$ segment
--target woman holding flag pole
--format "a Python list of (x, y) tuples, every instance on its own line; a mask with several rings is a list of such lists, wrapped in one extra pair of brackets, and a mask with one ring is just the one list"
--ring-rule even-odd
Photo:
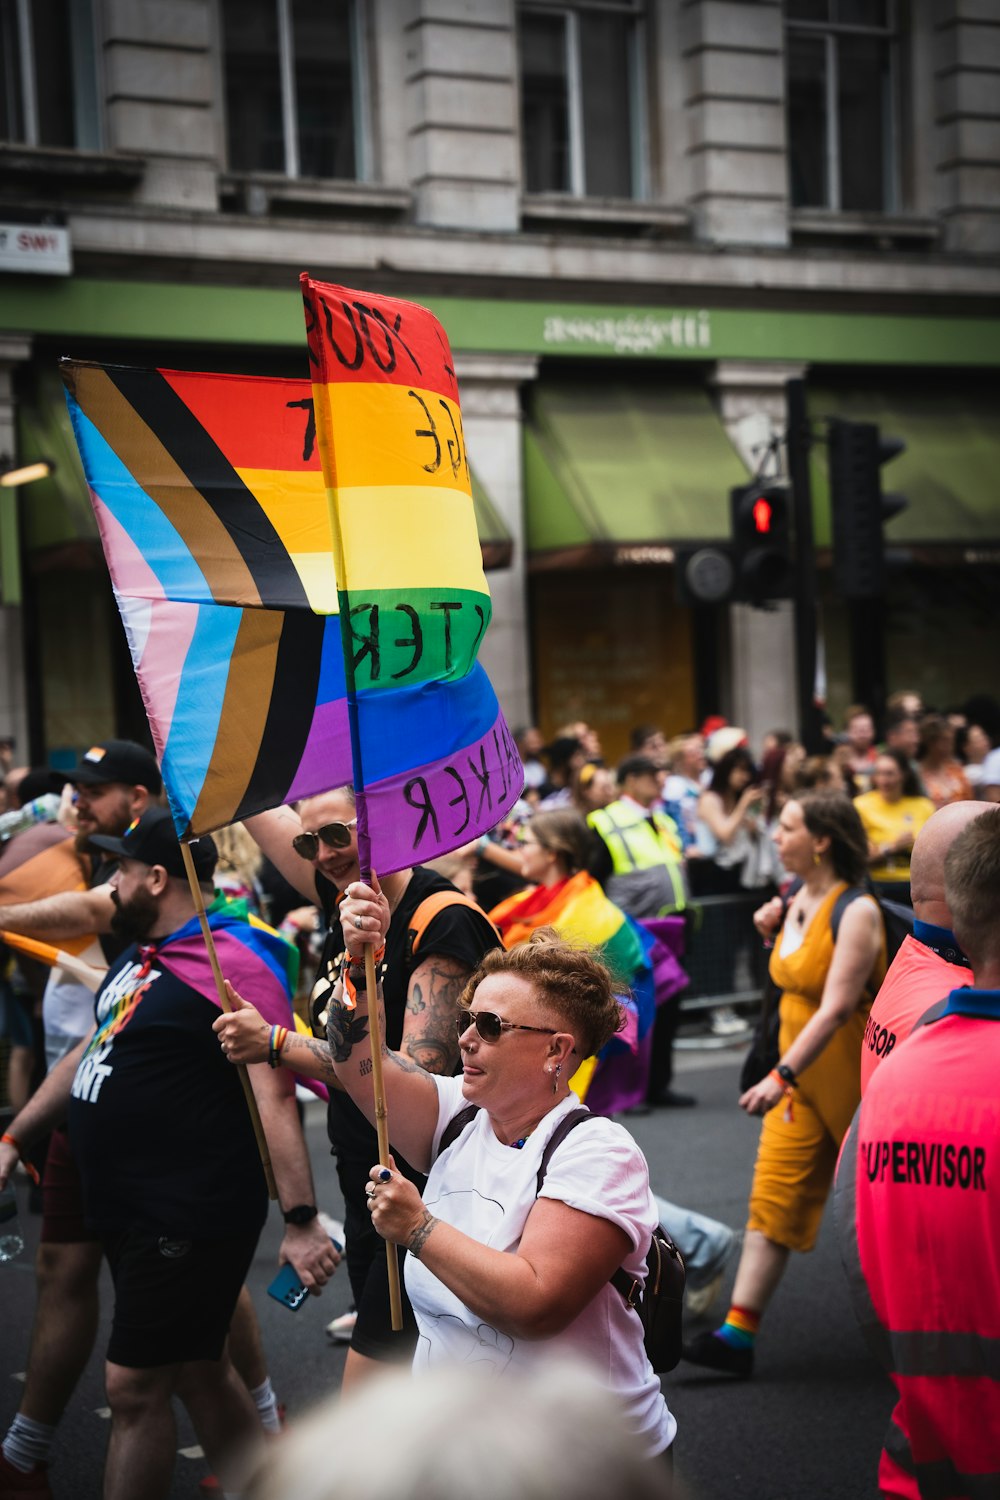
[[(454, 1019), (462, 988), (486, 950), (500, 942), (485, 914), (461, 900), (448, 880), (419, 865), (387, 875), (383, 886), (392, 911), (386, 954), (386, 1042), (430, 1072), (451, 1073), (459, 1056)], [(389, 1361), (411, 1359), (416, 1332), (407, 1301), (403, 1300), (403, 1330), (392, 1331), (384, 1246), (371, 1227), (364, 1190), (369, 1168), (377, 1152), (376, 1132), (338, 1083), (328, 1043), (318, 1037), (289, 1034), (277, 1060), (278, 1065), (330, 1085), (328, 1129), (345, 1203), (345, 1255), (358, 1315), (345, 1368), (344, 1387), (348, 1388)], [(328, 925), (313, 994), (314, 1008), (322, 1014), (345, 952), (342, 892), (359, 877), (357, 811), (352, 787), (345, 786), (302, 801), (298, 810), (278, 808), (247, 820), (248, 830), (278, 869), (306, 899), (320, 906)], [(258, 1062), (268, 1058), (269, 1029), (249, 1005), (244, 1018), (236, 1017), (229, 1032)], [(444, 896), (450, 901), (427, 922), (417, 945), (413, 937), (414, 922), (423, 902)], [(422, 1184), (424, 1178), (404, 1163), (400, 1167)], [(232, 1061), (245, 1060), (244, 1051), (233, 1051)]]
[[(668, 1454), (677, 1429), (644, 1350), (642, 1323), (609, 1280), (621, 1266), (628, 1276), (645, 1276), (645, 1252), (658, 1219), (643, 1156), (624, 1128), (595, 1115), (560, 1139), (537, 1185), (544, 1150), (561, 1123), (578, 1105), (567, 1084), (578, 1060), (598, 1050), (622, 1024), (607, 969), (592, 956), (542, 931), (512, 951), (491, 950), (466, 985), (456, 1028), (464, 1071), (459, 1078), (434, 1075), (400, 1052), (385, 1047), (383, 1079), (394, 1148), (419, 1170), (430, 1172), (423, 1193), (391, 1163), (371, 1167), (366, 1191), (371, 1222), (385, 1240), (408, 1249), (404, 1272), (419, 1331), (414, 1369), (449, 1362), (488, 1364), (500, 1372), (528, 1369), (542, 1355), (563, 1355), (592, 1365), (621, 1402), (624, 1421), (649, 1459)], [(367, 1118), (374, 1121), (369, 1003), (364, 954), (382, 949), (390, 928), (390, 904), (374, 876), (371, 885), (352, 880), (339, 910), (348, 954), (328, 1006), (328, 1035), (336, 1078)], [(220, 1018), (215, 1027), (231, 1060), (247, 1061), (260, 1050), (263, 1023), (233, 995), (237, 1013)], [(377, 1008), (383, 1008), (382, 985), (376, 983)]]

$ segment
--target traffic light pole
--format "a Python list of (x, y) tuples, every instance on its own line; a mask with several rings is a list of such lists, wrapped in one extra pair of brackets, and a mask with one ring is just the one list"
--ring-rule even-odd
[(815, 699), (817, 644), (817, 592), (809, 457), (810, 439), (804, 381), (797, 379), (786, 382), (786, 442), (794, 510), (794, 562), (795, 572), (794, 607), (796, 688), (801, 740), (810, 754), (827, 749), (822, 730), (822, 716)]

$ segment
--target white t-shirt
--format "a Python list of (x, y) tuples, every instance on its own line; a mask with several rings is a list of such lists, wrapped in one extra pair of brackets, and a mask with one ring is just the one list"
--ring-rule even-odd
[[(978, 779), (979, 785), (984, 787), (1000, 785), (1000, 747), (989, 752), (982, 763), (981, 771)], [(966, 774), (970, 768), (966, 767)]]
[[(441, 1364), (491, 1366), (499, 1373), (516, 1372), (550, 1356), (584, 1360), (623, 1403), (627, 1421), (650, 1457), (672, 1444), (677, 1428), (643, 1347), (641, 1322), (609, 1283), (563, 1332), (545, 1340), (519, 1340), (484, 1323), (417, 1259), (405, 1257), (405, 1282), (420, 1332), (413, 1367), (417, 1370)], [(545, 1117), (520, 1150), (497, 1140), (484, 1109), (432, 1166), (422, 1198), (433, 1215), (494, 1250), (516, 1253), (528, 1215), (536, 1200), (536, 1179), (544, 1147), (559, 1121), (580, 1103), (572, 1094)], [(597, 1115), (572, 1130), (552, 1156), (540, 1194), (619, 1225), (633, 1246), (624, 1263), (628, 1275), (645, 1276), (645, 1256), (658, 1217), (644, 1157), (626, 1129)], [(461, 1078), (433, 1077), (439, 1093), (439, 1116), (434, 1138), (435, 1152), (446, 1124), (466, 1105)]]

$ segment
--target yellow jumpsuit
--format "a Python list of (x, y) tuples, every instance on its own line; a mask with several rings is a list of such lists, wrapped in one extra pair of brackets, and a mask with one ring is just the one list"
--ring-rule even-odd
[[(840, 1147), (860, 1101), (860, 1053), (867, 1017), (885, 969), (885, 938), (862, 1000), (848, 1021), (833, 1034), (820, 1055), (799, 1075), (792, 1101), (782, 1101), (764, 1116), (750, 1197), (748, 1226), (775, 1242), (801, 1252), (813, 1249), (832, 1182)], [(782, 1057), (818, 1009), (834, 952), (831, 916), (838, 897), (845, 888), (843, 881), (834, 887), (812, 917), (798, 949), (783, 957), (780, 934), (772, 953), (769, 969), (772, 980), (781, 989), (779, 1046)]]

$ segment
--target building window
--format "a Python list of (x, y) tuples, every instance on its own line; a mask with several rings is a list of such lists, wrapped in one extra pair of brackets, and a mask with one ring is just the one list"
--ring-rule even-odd
[(229, 166), (232, 171), (279, 173), (291, 178), (363, 180), (369, 176), (363, 150), (367, 136), (363, 123), (365, 97), (364, 36), (361, 0), (221, 0), (223, 59)]
[(896, 43), (895, 0), (785, 0), (790, 191), (792, 208), (820, 208), (846, 212), (887, 212), (897, 208)]
[(88, 0), (0, 0), (0, 139), (7, 143), (34, 147), (99, 149), (100, 143), (93, 30)]
[(527, 193), (564, 193), (576, 196), (631, 198), (645, 197), (644, 164), (641, 147), (645, 114), (642, 63), (642, 0), (600, 0), (572, 5), (556, 5), (520, 0), (518, 34), (524, 181)]

